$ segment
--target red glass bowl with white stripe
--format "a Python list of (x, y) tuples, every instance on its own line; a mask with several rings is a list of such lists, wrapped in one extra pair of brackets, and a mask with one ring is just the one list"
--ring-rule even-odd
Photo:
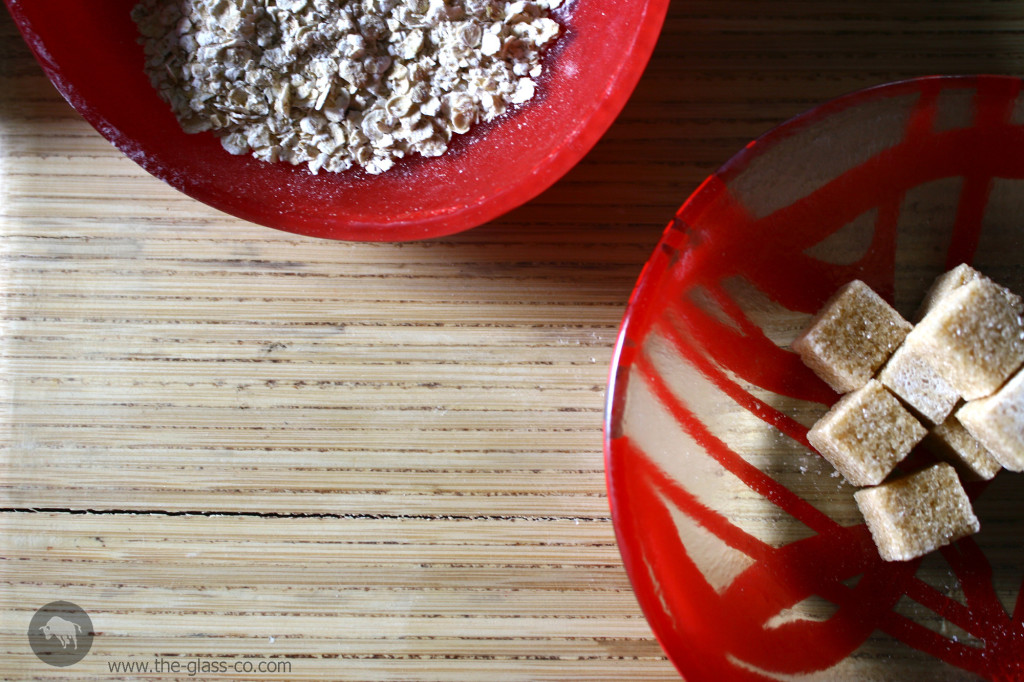
[(789, 344), (830, 294), (849, 279), (863, 279), (909, 317), (935, 275), (963, 261), (1024, 294), (1024, 91), (1018, 78), (994, 76), (930, 77), (880, 86), (831, 101), (772, 130), (742, 150), (686, 200), (666, 229), (633, 292), (616, 347), (609, 385), (604, 447), (612, 513), (623, 559), (641, 606), (664, 650), (687, 680), (1024, 680), (1024, 475), (1003, 471), (990, 482), (967, 484), (982, 529), (978, 534), (908, 563), (882, 561), (852, 500), (853, 489), (806, 442), (807, 429), (838, 397), (789, 350)]

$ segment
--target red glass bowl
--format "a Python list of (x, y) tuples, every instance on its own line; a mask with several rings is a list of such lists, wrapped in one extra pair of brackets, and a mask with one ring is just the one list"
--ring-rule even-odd
[[(840, 98), (788, 122), (752, 143), (703, 184), (684, 204), (664, 232), (632, 295), (617, 344), (608, 393), (604, 447), (613, 518), (625, 565), (645, 614), (664, 649), (687, 680), (1024, 680), (1024, 507), (1024, 475), (1003, 471), (991, 482), (966, 485), (982, 527), (980, 533), (915, 561), (889, 563), (880, 559), (851, 497), (854, 490), (806, 443), (807, 428), (839, 397), (802, 365), (788, 345), (832, 292), (854, 277), (865, 280), (909, 316), (935, 275), (961, 262), (970, 262), (994, 279), (1024, 294), (1024, 98), (1019, 78), (985, 77), (931, 77), (879, 87)], [(910, 462), (926, 462), (932, 454), (919, 447)]]
[(434, 159), (410, 158), (388, 173), (376, 177), (357, 170), (339, 174), (316, 174), (285, 164), (268, 164), (226, 153), (212, 134), (188, 135), (181, 131), (168, 106), (158, 96), (143, 72), (144, 55), (129, 13), (136, 0), (61, 0), (59, 8), (44, 2), (5, 0), (11, 14), (44, 70), (63, 96), (104, 136), (143, 168), (190, 196), (235, 216), (281, 230), (334, 239), (393, 241), (418, 239), (453, 233), (482, 224), (527, 201), (554, 183), (589, 151), (624, 106), (653, 51), (669, 0), (575, 0), (556, 13), (566, 30), (546, 60), (547, 71), (536, 98), (514, 112), (458, 138), (446, 155)]

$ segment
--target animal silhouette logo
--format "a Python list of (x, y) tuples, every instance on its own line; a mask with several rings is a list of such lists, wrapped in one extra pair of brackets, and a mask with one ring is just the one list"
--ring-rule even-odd
[(73, 650), (77, 650), (77, 644), (76, 629), (80, 634), (81, 628), (79, 624), (65, 619), (59, 616), (52, 616), (40, 629), (48, 640), (51, 636), (57, 638), (63, 648), (67, 648), (69, 644)]
[(42, 662), (55, 667), (65, 667), (75, 664), (86, 656), (91, 648), (94, 633), (92, 621), (87, 613), (78, 605), (65, 601), (54, 601), (40, 608), (31, 619), (28, 630), (29, 643), (33, 651)]

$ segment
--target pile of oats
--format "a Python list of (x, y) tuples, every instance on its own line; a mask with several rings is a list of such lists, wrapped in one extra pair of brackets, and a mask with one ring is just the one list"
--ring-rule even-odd
[(145, 48), (147, 74), (188, 133), (212, 130), (231, 154), (251, 153), (260, 160), (307, 164), (311, 172), (340, 172), (357, 165), (374, 174), (389, 170), (397, 159), (412, 153), (435, 157), (445, 152), (453, 134), (466, 132), (475, 123), (492, 119), (533, 96), (544, 50), (560, 34), (559, 24), (548, 15), (564, 0), (203, 0), (142, 0), (132, 12)]

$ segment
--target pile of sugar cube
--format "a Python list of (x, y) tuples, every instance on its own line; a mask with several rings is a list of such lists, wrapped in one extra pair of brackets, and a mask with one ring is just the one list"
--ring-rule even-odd
[[(791, 346), (808, 366), (843, 397), (809, 430), (808, 441), (852, 484), (862, 488), (853, 495), (883, 559), (890, 561), (910, 560), (978, 531), (980, 525), (960, 480), (988, 480), (1001, 470), (1024, 471), (1024, 307), (1020, 297), (965, 264), (941, 275), (930, 288), (911, 324), (860, 279), (847, 284), (832, 296)], [(922, 441), (941, 461), (906, 475), (889, 477), (897, 466)]]

